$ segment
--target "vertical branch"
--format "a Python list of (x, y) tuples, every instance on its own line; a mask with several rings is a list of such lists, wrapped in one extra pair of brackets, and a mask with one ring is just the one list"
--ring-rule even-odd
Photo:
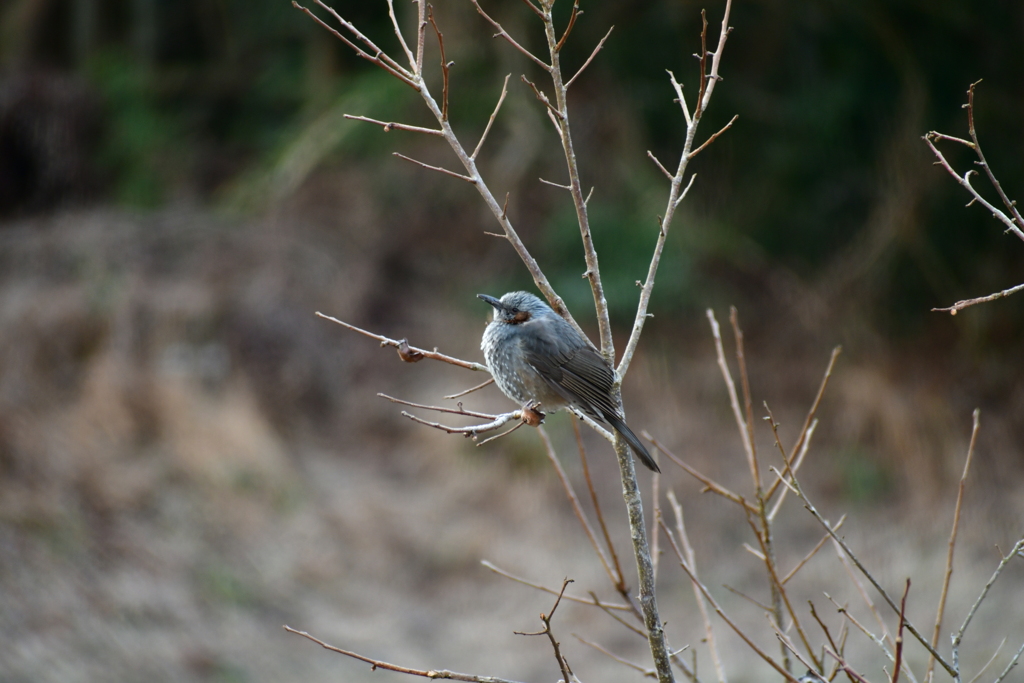
[(427, 9), (428, 19), (436, 34), (439, 46), (441, 65), (443, 78), (442, 99), (442, 121), (448, 121), (449, 72), (450, 70), (450, 64), (446, 59), (443, 37), (435, 20), (433, 14), (432, 6), (428, 4)]
[[(931, 644), (933, 649), (937, 648), (951, 576), (953, 571), (953, 563), (954, 551), (957, 535), (966, 480), (973, 457), (976, 440), (979, 428), (980, 411), (976, 408), (973, 414), (973, 427), (963, 472), (959, 484), (955, 506), (953, 524), (948, 544), (947, 558), (944, 579), (938, 605)], [(934, 671), (934, 658), (929, 655), (925, 679), (925, 683), (931, 683)]]

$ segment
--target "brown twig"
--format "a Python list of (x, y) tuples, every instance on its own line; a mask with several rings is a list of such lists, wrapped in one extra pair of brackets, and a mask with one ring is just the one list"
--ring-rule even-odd
[(305, 638), (319, 645), (323, 648), (370, 664), (375, 669), (384, 669), (401, 673), (419, 676), (432, 679), (439, 679), (463, 681), (474, 683), (518, 683), (512, 680), (491, 676), (481, 676), (461, 673), (444, 670), (420, 670), (393, 664), (380, 660), (375, 659), (330, 645), (304, 631), (299, 631), (285, 624), (284, 630)]
[[(420, 354), (425, 358), (441, 361), (467, 369), (489, 373), (489, 369), (484, 364), (466, 361), (439, 353), (436, 349), (432, 351), (410, 346), (409, 348), (412, 352)], [(396, 340), (370, 332), (330, 316), (317, 312), (316, 316), (330, 321), (368, 337), (378, 340), (382, 346), (401, 347), (405, 340)]]
[(442, 173), (467, 182), (474, 185), (478, 182), (475, 178), (455, 172), (445, 168), (431, 165), (417, 160), (397, 152), (392, 152), (394, 156), (398, 157), (427, 169)]
[[(980, 409), (975, 409), (973, 413), (973, 425), (970, 441), (963, 471), (960, 479), (954, 511), (953, 523), (948, 543), (947, 558), (943, 583), (938, 604), (931, 644), (933, 648), (937, 647), (942, 624), (948, 591), (953, 570), (954, 551), (957, 537), (963, 498), (967, 478), (973, 457), (976, 440), (979, 429)], [(925, 677), (925, 683), (931, 683), (934, 669), (934, 660), (929, 656)]]
[(956, 315), (958, 311), (973, 305), (994, 301), (1024, 290), (1024, 283), (990, 295), (976, 298), (958, 301), (953, 306), (944, 308), (933, 308), (932, 311), (937, 312), (948, 312), (952, 315)]
[(712, 624), (707, 610), (705, 601), (699, 587), (699, 578), (696, 566), (695, 554), (686, 531), (682, 507), (678, 501), (673, 491), (669, 489), (667, 496), (675, 518), (677, 531), (686, 562), (697, 581), (691, 581), (692, 586), (705, 631), (705, 637), (719, 683), (726, 683), (726, 674), (717, 647)]
[(730, 121), (721, 129), (715, 133), (696, 149), (689, 153), (689, 158), (691, 159), (697, 155), (717, 139), (721, 135), (729, 129), (738, 118), (738, 115), (734, 115)]
[[(513, 39), (498, 22), (488, 15), (479, 4), (478, 0), (471, 0), (478, 13), (498, 31), (493, 37), (502, 37), (517, 50), (523, 54), (547, 72), (551, 71), (552, 67), (536, 56)], [(543, 18), (543, 14), (539, 15)]]
[(762, 485), (759, 468), (759, 463), (754, 436), (754, 430), (750, 384), (745, 359), (744, 340), (743, 333), (738, 320), (738, 312), (735, 306), (730, 306), (730, 323), (733, 330), (736, 347), (735, 353), (738, 365), (744, 400), (746, 438), (750, 446), (751, 459), (750, 464), (753, 488), (759, 498), (762, 494)]
[[(722, 587), (741, 598), (742, 598), (754, 605), (765, 612), (772, 612), (772, 607), (763, 603), (735, 588), (727, 584), (722, 584)], [(759, 559), (764, 559), (759, 556), (758, 554)]]
[(648, 150), (647, 155), (657, 166), (670, 181), (673, 179), (673, 176), (664, 166), (650, 150)]
[[(557, 43), (555, 47), (555, 50), (560, 52), (571, 32), (579, 15), (583, 13), (579, 9), (579, 0), (574, 0), (574, 1), (569, 22), (562, 36)], [(543, 19), (543, 14), (540, 14), (541, 18)]]
[(543, 428), (538, 428), (538, 432), (543, 442), (546, 454), (554, 469), (570, 502), (572, 509), (613, 585), (618, 586), (621, 582), (621, 577), (616, 573), (601, 547), (593, 530), (583, 510), (577, 495), (556, 454), (552, 442)]
[(445, 49), (443, 40), (443, 36), (434, 18), (432, 5), (427, 3), (427, 17), (429, 22), (435, 31), (439, 46), (441, 66), (443, 79), (442, 94), (442, 121), (448, 121), (449, 80), (451, 63), (446, 60)]
[(617, 580), (613, 581), (615, 587), (620, 593), (625, 595), (629, 593), (617, 554), (604, 518), (598, 497), (590, 473), (588, 460), (577, 420), (573, 418), (572, 423), (580, 457), (583, 472), (597, 520), (610, 556)]
[(412, 407), (417, 408), (458, 415), (483, 419), (495, 419), (501, 416), (478, 412), (465, 410), (460, 402), (457, 408), (449, 408), (416, 403), (401, 399), (382, 393), (378, 392), (377, 396), (395, 403)]
[(898, 683), (899, 676), (903, 655), (903, 631), (905, 623), (906, 603), (911, 584), (909, 576), (906, 580), (906, 587), (900, 605), (899, 622), (896, 640), (895, 656), (895, 660), (891, 683)]
[(706, 490), (717, 494), (739, 505), (745, 509), (756, 513), (756, 508), (741, 496), (724, 487), (689, 465), (684, 461), (666, 448), (666, 447), (644, 430), (641, 435), (649, 441), (662, 453), (677, 465), (704, 485)]
[(363, 116), (344, 114), (343, 118), (350, 120), (362, 121), (382, 126), (384, 132), (389, 132), (394, 129), (443, 137), (444, 133), (442, 130), (415, 126), (394, 122), (386, 122)]
[[(980, 80), (969, 85), (967, 106), (968, 114), (969, 133), (973, 142), (973, 148), (979, 159), (979, 165), (983, 167), (987, 176), (1000, 198), (1008, 212), (1013, 215), (1014, 221), (1018, 228), (1024, 229), (1024, 220), (1016, 206), (1016, 202), (1010, 200), (1003, 190), (1000, 183), (992, 171), (982, 151), (974, 123), (974, 95), (975, 87), (981, 82)], [(1024, 240), (1024, 235), (1017, 231), (1019, 236)]]
[(851, 678), (859, 683), (871, 683), (858, 673), (851, 668), (843, 658), (843, 657), (826, 647), (824, 649), (827, 654), (835, 659), (839, 665)]
[[(840, 642), (838, 647), (828, 628), (816, 612), (813, 602), (808, 600), (811, 615), (816, 621), (824, 633), (828, 642), (834, 651), (842, 656), (844, 647), (843, 640), (844, 636), (841, 635)], [(854, 679), (847, 674), (851, 682), (854, 683)], [(832, 680), (831, 675), (826, 680)], [(841, 629), (841, 634), (846, 632)], [(845, 622), (843, 624), (845, 628)]]
[(615, 26), (611, 26), (607, 32), (602, 38), (584, 63), (577, 71), (565, 84), (567, 90), (591, 63), (597, 55), (603, 48), (607, 40), (610, 36)]
[[(506, 571), (486, 560), (481, 560), (481, 564), (495, 573), (516, 582), (552, 595), (558, 595), (559, 591), (534, 582)], [(630, 605), (614, 603), (599, 602), (595, 599), (591, 599), (565, 594), (564, 598), (573, 602), (587, 605), (598, 606), (606, 610), (626, 611), (631, 613), (632, 609)]]
[(462, 397), (485, 387), (495, 382), (494, 381), (493, 377), (480, 384), (460, 392), (453, 394), (444, 396), (443, 398), (450, 400)]
[(561, 654), (560, 644), (556, 639), (551, 628), (551, 620), (560, 603), (566, 588), (574, 580), (566, 578), (563, 581), (562, 587), (557, 597), (553, 606), (548, 614), (541, 613), (540, 618), (544, 626), (542, 630), (538, 632), (513, 632), (518, 635), (531, 636), (546, 635), (553, 648), (554, 654), (562, 675), (562, 680), (568, 683), (573, 680), (572, 672), (565, 657)]
[[(813, 558), (815, 554), (819, 551), (830, 538), (826, 533), (821, 539), (793, 568), (793, 569), (780, 580), (784, 586), (809, 560)], [(834, 527), (839, 530), (847, 517), (843, 515)]]
[(575, 633), (571, 633), (581, 643), (590, 647), (607, 656), (613, 660), (633, 669), (648, 678), (657, 678), (657, 670), (646, 668), (640, 665), (619, 656), (611, 652), (599, 644), (587, 640)]
[(662, 528), (679, 560), (680, 565), (690, 578), (700, 589), (705, 598), (723, 621), (758, 655), (788, 681), (792, 683), (799, 683), (797, 679), (757, 645), (722, 609), (707, 589), (692, 572), (685, 561), (682, 553), (674, 538), (670, 529), (662, 522)]
[[(802, 490), (795, 476), (787, 465), (787, 472), (790, 476), (790, 482), (783, 482), (788, 486), (798, 495), (812, 515), (825, 529), (836, 543), (878, 592), (893, 611), (898, 613), (899, 609), (893, 600), (855, 555), (843, 539), (836, 533), (834, 528), (824, 519)], [(909, 621), (905, 624), (907, 629), (950, 675), (957, 675), (954, 667), (941, 656)]]
[(522, 420), (523, 416), (522, 411), (516, 411), (496, 416), (492, 422), (464, 427), (455, 427), (431, 421), (425, 420), (405, 411), (400, 411), (403, 416), (417, 423), (443, 431), (450, 434), (461, 434), (475, 439), (478, 434), (498, 429), (513, 420)]
[[(501, 93), (494, 110), (490, 116), (483, 132), (479, 140), (470, 157), (475, 160), (481, 149), (489, 133), (499, 111), (507, 95), (507, 85), (511, 74), (507, 74), (504, 80)], [(506, 214), (504, 209), (502, 213), (502, 219)], [(507, 205), (508, 195), (506, 198), (506, 207)]]
[[(794, 472), (798, 470), (802, 453), (806, 451), (806, 442), (809, 441), (815, 416), (824, 394), (836, 362), (842, 350), (842, 346), (836, 346), (833, 350), (817, 394), (807, 415), (796, 443), (790, 452), (796, 456), (797, 460), (789, 465)], [(765, 495), (765, 500), (770, 500), (780, 483), (776, 481), (769, 488)], [(779, 506), (778, 503), (769, 517), (773, 517)]]

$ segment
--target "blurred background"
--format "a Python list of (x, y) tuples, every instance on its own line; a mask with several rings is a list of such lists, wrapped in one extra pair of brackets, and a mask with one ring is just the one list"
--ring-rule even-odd
[[(390, 349), (313, 316), (319, 310), (381, 334), (476, 361), (486, 309), (473, 295), (533, 286), (518, 260), (471, 186), (394, 158), (393, 151), (457, 169), (452, 152), (439, 140), (344, 120), (343, 113), (431, 126), (418, 95), (352, 53), (285, 0), (5, 0), (0, 6), (0, 681), (161, 681), (392, 680), (280, 630), (285, 622), (349, 649), (414, 667), (454, 669), (526, 680), (555, 680), (558, 671), (545, 644), (510, 632), (535, 629), (551, 598), (489, 573), (480, 558), (554, 587), (569, 575), (578, 594), (612, 595), (531, 429), (484, 447), (411, 424), (376, 391), (433, 404), (481, 379), (436, 362), (403, 366)], [(746, 470), (703, 310), (739, 308), (755, 406), (767, 399), (792, 444), (835, 344), (843, 346), (803, 478), (827, 516), (851, 515), (846, 536), (896, 594), (912, 574), (911, 614), (923, 631), (932, 621), (973, 408), (982, 414), (946, 625), (958, 623), (999, 559), (1024, 530), (1024, 294), (968, 309), (955, 317), (929, 310), (1024, 282), (1024, 248), (937, 167), (920, 136), (931, 130), (966, 137), (966, 89), (977, 79), (976, 126), (989, 161), (1011, 198), (1024, 188), (1024, 4), (999, 0), (736, 0), (719, 86), (697, 137), (704, 139), (738, 113), (738, 123), (690, 164), (698, 177), (671, 230), (644, 339), (623, 390), (631, 422), (731, 488), (747, 491)], [(587, 3), (562, 56), (571, 73), (612, 24), (612, 38), (571, 91), (572, 127), (620, 349), (624, 345), (667, 195), (667, 184), (645, 151), (674, 168), (685, 130), (665, 68), (696, 94), (701, 8), (716, 37), (723, 3), (652, 1)], [(472, 149), (510, 72), (509, 94), (480, 159), (483, 174), (553, 283), (591, 334), (593, 308), (570, 200), (537, 178), (565, 182), (556, 136), (520, 73), (541, 84), (539, 69), (499, 40), (466, 0), (434, 2), (451, 67), (451, 116), (455, 130)], [(716, 595), (757, 633), (764, 632), (761, 612), (719, 587), (724, 582), (767, 600), (764, 572), (740, 544), (752, 540), (744, 519), (671, 466), (662, 484), (681, 495), (700, 563)], [(602, 614), (567, 604), (554, 624), (578, 675), (584, 681), (620, 681), (631, 673), (576, 642), (571, 631), (642, 662), (646, 645)], [(1024, 629), (1024, 569), (1013, 565), (980, 615), (964, 661), (980, 667), (1005, 635), (1015, 651)], [(690, 592), (666, 556), (661, 603), (675, 647), (703, 637)], [(611, 451), (587, 436), (595, 479), (621, 555), (630, 555)], [(859, 600), (827, 549), (808, 566), (800, 597)], [(781, 563), (790, 565), (818, 541), (820, 530), (791, 500), (778, 530)], [(398, 57), (385, 3), (339, 0), (333, 7)], [(507, 30), (538, 52), (544, 36), (522, 3), (486, 3)], [(755, 657), (723, 633), (732, 681), (764, 681)], [(548, 427), (574, 481), (583, 486), (568, 417), (554, 416)], [(462, 400), (483, 411), (510, 408), (493, 387)], [(436, 43), (427, 39), (433, 91), (441, 93)], [(962, 173), (972, 157), (947, 143), (943, 150)], [(414, 5), (398, 0), (395, 12), (412, 26)], [(757, 436), (766, 455), (774, 444), (767, 428)], [(571, 4), (561, 0), (556, 12), (564, 26)], [(865, 647), (865, 672), (881, 671)]]

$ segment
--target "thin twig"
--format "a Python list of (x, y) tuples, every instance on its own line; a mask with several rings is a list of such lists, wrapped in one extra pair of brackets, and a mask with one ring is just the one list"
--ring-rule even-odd
[(1024, 644), (1022, 644), (1013, 657), (1002, 672), (993, 683), (1001, 683), (1015, 666), (1016, 667), (1021, 657), (1022, 653), (1024, 653)]
[[(819, 551), (830, 538), (826, 533), (821, 539), (793, 568), (786, 576), (781, 579), (781, 583), (784, 585)], [(843, 517), (839, 520), (835, 526), (837, 530), (841, 527), (847, 517), (844, 514)]]
[(462, 434), (468, 437), (475, 437), (480, 433), (492, 431), (501, 427), (513, 420), (522, 420), (522, 411), (516, 411), (497, 416), (492, 422), (464, 427), (456, 427), (443, 424), (422, 419), (403, 410), (401, 414), (405, 417), (413, 421), (426, 426), (432, 427), (450, 434)]
[(628, 588), (625, 583), (624, 575), (606, 523), (604, 518), (598, 497), (591, 477), (588, 460), (577, 420), (573, 418), (572, 423), (580, 457), (583, 472), (597, 520), (610, 555), (617, 580), (613, 581), (617, 590), (623, 594), (628, 593)]
[(903, 653), (903, 631), (906, 619), (906, 603), (911, 584), (909, 576), (906, 580), (906, 587), (900, 605), (899, 623), (896, 640), (895, 659), (891, 683), (898, 683)]
[(613, 660), (633, 669), (646, 677), (653, 678), (657, 678), (657, 671), (654, 669), (649, 669), (619, 656), (611, 652), (599, 644), (587, 640), (575, 633), (571, 633), (580, 642), (604, 654)]
[[(836, 362), (842, 350), (842, 346), (836, 346), (833, 350), (817, 394), (807, 415), (796, 443), (789, 452), (796, 455), (796, 460), (789, 465), (794, 471), (798, 471), (803, 457), (807, 450), (807, 445), (813, 432), (813, 427), (817, 410), (823, 397)], [(768, 489), (765, 495), (765, 500), (770, 500), (780, 483), (776, 481)], [(782, 503), (777, 503), (769, 517), (773, 519)]]
[(948, 312), (952, 315), (956, 315), (959, 310), (978, 304), (997, 300), (1013, 294), (1024, 289), (1024, 283), (987, 296), (977, 298), (958, 301), (953, 306), (945, 308), (933, 308), (932, 311), (937, 312)]
[[(414, 353), (422, 355), (422, 357), (445, 362), (454, 365), (471, 370), (489, 373), (489, 369), (483, 364), (462, 360), (437, 352), (409, 346), (409, 349)], [(382, 346), (390, 346), (400, 348), (405, 340), (396, 340), (370, 332), (330, 316), (317, 312), (316, 316), (330, 321), (371, 338), (378, 340)]]
[(384, 132), (389, 132), (394, 129), (431, 135), (440, 136), (444, 136), (443, 130), (427, 128), (394, 122), (386, 122), (363, 116), (344, 114), (343, 118), (350, 120), (354, 120), (367, 122), (382, 126)]
[[(898, 613), (899, 609), (893, 600), (855, 555), (843, 539), (836, 533), (834, 528), (824, 519), (802, 490), (795, 476), (787, 465), (787, 472), (790, 476), (790, 481), (785, 483), (799, 496), (813, 516), (826, 530), (838, 546), (842, 548), (846, 555), (869, 581), (893, 610)], [(907, 629), (943, 667), (951, 675), (956, 676), (956, 671), (952, 665), (943, 658), (939, 654), (909, 621), (905, 624)], [(1024, 539), (1018, 544), (1024, 548)]]
[(741, 598), (746, 600), (760, 609), (766, 612), (772, 612), (772, 607), (763, 603), (735, 588), (727, 584), (722, 584), (722, 587)]
[(755, 451), (739, 402), (734, 382), (726, 360), (718, 323), (713, 311), (709, 308), (706, 313), (712, 328), (718, 363), (724, 378), (734, 416), (744, 447), (751, 475), (757, 482), (757, 466), (755, 462)]
[(715, 669), (719, 683), (727, 683), (727, 677), (717, 647), (713, 629), (704, 598), (698, 585), (699, 581), (696, 565), (695, 554), (686, 531), (682, 507), (675, 495), (673, 490), (669, 489), (667, 495), (671, 507), (675, 516), (677, 533), (688, 565), (697, 581), (691, 581), (694, 594), (701, 616), (705, 631), (705, 637)]
[(568, 89), (572, 84), (583, 72), (591, 63), (603, 47), (605, 43), (610, 36), (615, 26), (611, 26), (608, 31), (599, 42), (588, 58), (572, 77), (565, 83), (565, 88)]
[(835, 659), (841, 668), (853, 679), (860, 683), (871, 683), (863, 678), (860, 674), (853, 670), (843, 658), (843, 657), (826, 647), (824, 649), (827, 654)]
[(673, 175), (670, 173), (650, 150), (648, 150), (647, 155), (658, 167), (663, 173), (670, 181), (673, 179)]
[(454, 177), (472, 184), (476, 184), (478, 182), (475, 178), (465, 175), (440, 167), (427, 164), (397, 152), (392, 152), (393, 155), (418, 165), (424, 168), (442, 173)]
[(968, 683), (976, 683), (981, 676), (985, 673), (998, 656), (1006, 642), (1005, 636), (990, 658)]
[(443, 36), (434, 18), (432, 5), (427, 4), (427, 14), (428, 20), (435, 32), (439, 45), (443, 82), (442, 89), (442, 121), (448, 121), (449, 80), (450, 64), (446, 59)]
[[(579, 9), (579, 0), (574, 0), (574, 1), (569, 22), (562, 36), (559, 40), (555, 47), (555, 51), (560, 51), (564, 45), (572, 30), (578, 17), (582, 13)], [(543, 20), (543, 15), (540, 16)]]
[(751, 511), (756, 513), (756, 508), (741, 496), (724, 487), (692, 467), (668, 449), (644, 429), (642, 436), (649, 441), (660, 451), (681, 468), (703, 484), (706, 490), (717, 494)]
[(734, 122), (738, 119), (738, 115), (734, 115), (730, 121), (721, 129), (715, 133), (696, 149), (689, 153), (689, 157), (691, 159), (697, 155), (717, 139), (721, 135), (732, 126)]
[[(948, 543), (947, 557), (944, 577), (938, 605), (931, 644), (933, 648), (937, 648), (942, 624), (949, 586), (953, 570), (954, 551), (957, 537), (963, 498), (966, 482), (974, 452), (976, 440), (979, 429), (980, 409), (975, 409), (973, 413), (973, 427), (964, 467), (958, 488), (952, 527)], [(934, 665), (933, 659), (929, 657), (926, 670), (925, 679), (926, 683), (931, 683), (933, 677)]]
[(543, 428), (538, 428), (538, 432), (543, 442), (546, 454), (554, 469), (570, 502), (572, 509), (613, 585), (618, 586), (621, 580), (610, 563), (598, 541), (595, 533), (587, 518), (571, 483), (555, 452), (552, 442)]
[[(481, 564), (495, 573), (511, 580), (552, 595), (558, 595), (559, 591), (528, 580), (501, 569), (490, 562), (486, 560), (481, 560)], [(607, 610), (625, 611), (632, 612), (632, 607), (625, 604), (598, 602), (594, 599), (590, 599), (566, 594), (564, 598), (573, 602), (593, 606), (595, 605)]]
[(952, 642), (954, 657), (956, 657), (958, 648), (963, 638), (963, 635), (977, 610), (986, 597), (989, 591), (1007, 564), (1019, 553), (1024, 549), (1024, 538), (1018, 541), (1007, 555), (1003, 558), (974, 603)]
[(393, 0), (387, 0), (388, 6), (389, 14), (395, 33), (408, 60), (411, 68), (415, 68), (416, 64), (416, 59), (405, 40), (397, 19), (394, 9)]
[[(974, 95), (975, 87), (981, 82), (980, 80), (970, 85), (968, 92), (968, 102), (967, 107), (968, 113), (969, 133), (973, 142), (973, 148), (987, 176), (1003, 203), (1008, 212), (1013, 215), (1014, 221), (1018, 227), (1024, 229), (1024, 220), (1016, 206), (1016, 202), (1010, 200), (1003, 190), (1000, 183), (994, 174), (983, 153), (974, 123)], [(1018, 231), (1018, 235), (1024, 240), (1024, 235)]]
[(751, 649), (788, 681), (792, 683), (799, 683), (798, 679), (789, 672), (764, 651), (725, 613), (706, 588), (696, 577), (688, 566), (680, 549), (675, 540), (671, 531), (663, 521), (661, 526), (679, 560), (680, 565), (694, 583), (699, 587), (701, 592), (719, 616)]
[(551, 620), (560, 603), (566, 588), (574, 580), (566, 578), (551, 610), (548, 614), (541, 613), (540, 618), (545, 627), (540, 632), (513, 632), (519, 635), (529, 636), (546, 635), (552, 646), (556, 660), (562, 674), (562, 680), (568, 683), (573, 680), (572, 672), (565, 657), (561, 654), (560, 644), (556, 639), (551, 628)]
[(300, 631), (285, 625), (284, 630), (303, 637), (319, 645), (323, 648), (370, 664), (375, 669), (383, 669), (433, 679), (441, 679), (463, 681), (475, 683), (517, 683), (511, 680), (492, 676), (481, 676), (454, 672), (446, 670), (422, 670), (405, 667), (378, 660), (330, 645), (304, 631)]
[(484, 413), (465, 410), (460, 402), (457, 409), (449, 408), (416, 403), (393, 397), (378, 391), (377, 396), (398, 404), (404, 405), (416, 408), (423, 409), (452, 414), (483, 419), (495, 419), (500, 416)]
[(483, 440), (476, 443), (476, 446), (479, 447), (510, 434), (528, 423), (525, 421), (521, 421), (510, 429), (506, 431)]
[[(491, 115), (479, 140), (470, 157), (475, 160), (481, 149), (489, 133), (499, 111), (506, 97), (508, 81), (512, 74), (507, 74), (504, 80), (501, 93), (494, 110)], [(502, 216), (504, 219), (505, 213), (503, 210)]]
[(450, 400), (462, 397), (487, 386), (495, 382), (493, 377), (480, 384), (463, 391), (453, 394), (444, 396), (443, 398)]
[(551, 66), (540, 59), (513, 39), (498, 22), (488, 15), (479, 4), (478, 0), (471, 0), (478, 13), (499, 32), (492, 37), (502, 37), (511, 45), (547, 72), (551, 72)]

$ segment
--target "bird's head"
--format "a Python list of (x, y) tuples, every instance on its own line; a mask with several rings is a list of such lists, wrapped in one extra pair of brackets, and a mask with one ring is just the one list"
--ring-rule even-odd
[(479, 298), (492, 306), (494, 310), (494, 321), (509, 324), (520, 324), (552, 312), (550, 308), (540, 299), (531, 293), (520, 291), (505, 293), (500, 299), (484, 294), (477, 294)]

